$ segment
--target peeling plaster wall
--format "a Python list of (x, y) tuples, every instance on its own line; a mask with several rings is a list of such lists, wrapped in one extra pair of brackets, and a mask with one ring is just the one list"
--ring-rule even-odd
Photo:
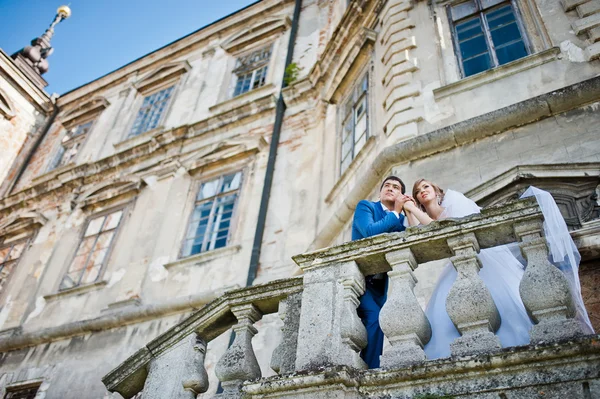
[[(37, 211), (45, 217), (0, 298), (0, 334), (14, 328), (25, 333), (101, 317), (123, 307), (160, 304), (170, 300), (246, 284), (275, 113), (273, 103), (279, 91), (289, 31), (275, 35), (267, 87), (231, 101), (228, 96), (235, 57), (220, 46), (224, 39), (256, 23), (250, 18), (153, 63), (132, 71), (104, 86), (96, 81), (64, 96), (57, 122), (49, 130), (13, 193), (35, 186), (35, 196), (12, 205), (11, 212), (25, 209)], [(370, 73), (369, 125), (371, 140), (344, 175), (340, 175), (341, 105), (322, 100), (328, 81), (313, 82), (317, 87), (288, 103), (281, 134), (256, 284), (289, 276), (298, 271), (290, 257), (305, 251), (357, 184), (368, 186), (375, 200), (379, 182), (363, 182), (361, 178), (381, 151), (411, 135), (421, 135), (598, 75), (599, 62), (581, 62), (581, 40), (569, 32), (572, 15), (565, 14), (557, 0), (539, 2), (537, 6), (545, 30), (549, 32), (549, 59), (507, 72), (492, 71), (476, 78), (461, 81), (443, 8), (423, 2), (414, 3), (408, 13), (417, 45), (409, 53), (418, 63), (409, 83), (419, 86), (414, 105), (422, 111), (419, 121), (402, 126), (393, 133), (385, 132), (386, 116), (381, 59), (387, 50), (378, 37), (362, 68)], [(395, 165), (391, 170), (410, 186), (421, 176), (458, 191), (466, 191), (519, 164), (600, 162), (600, 117), (596, 103), (404, 164)], [(0, 388), (13, 381), (43, 378), (46, 398), (119, 397), (106, 393), (98, 378), (184, 316), (179, 314), (5, 353), (0, 359)], [(236, 170), (244, 172), (228, 248), (214, 256), (180, 259), (181, 246), (201, 181)], [(188, 138), (159, 148), (158, 153), (139, 149), (163, 138), (158, 131), (125, 140), (143, 97), (136, 88), (138, 81), (161, 65), (186, 60), (192, 68), (181, 77), (164, 122), (165, 132), (183, 126)], [(87, 220), (95, 214), (128, 205), (113, 247), (99, 278), (100, 284), (76, 292), (58, 293), (59, 284), (77, 248)], [(298, 86), (305, 83), (328, 46), (343, 45), (339, 34), (344, 15), (346, 1), (303, 1), (303, 5), (294, 59), (300, 69)], [(64, 133), (61, 121), (69, 111), (97, 95), (110, 103), (99, 115), (74, 164), (56, 173), (46, 170)], [(268, 365), (273, 348), (279, 343), (281, 322), (272, 314), (256, 324), (259, 331), (253, 342), (264, 375), (270, 375)], [(443, 262), (436, 262), (418, 267), (416, 295), (424, 308), (434, 287)], [(139, 179), (140, 187), (117, 195), (118, 188), (110, 187), (100, 193), (110, 198), (85, 205), (83, 196), (91, 187), (131, 177)], [(205, 362), (212, 386), (206, 398), (217, 389), (214, 366), (230, 340), (227, 333), (210, 343)], [(259, 14), (255, 18), (291, 16), (294, 2), (287, 1), (269, 15)], [(334, 244), (348, 240), (351, 220), (344, 220)], [(376, 20), (370, 28), (381, 34), (381, 21)], [(227, 153), (232, 147), (241, 151), (233, 155)], [(208, 165), (201, 163), (217, 153)], [(126, 159), (128, 150), (136, 155)]]

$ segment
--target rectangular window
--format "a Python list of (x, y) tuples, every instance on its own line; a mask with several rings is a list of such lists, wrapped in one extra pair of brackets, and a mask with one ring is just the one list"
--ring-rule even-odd
[(466, 77), (496, 67), (526, 56), (528, 52), (526, 40), (512, 2), (497, 0), (470, 0), (450, 7), (450, 16), (454, 29), (454, 38), (463, 76)]
[(174, 86), (169, 87), (145, 97), (129, 134), (130, 137), (136, 136), (147, 131), (157, 128), (165, 115), (168, 105), (173, 93)]
[(195, 207), (190, 220), (186, 234), (182, 253), (183, 257), (227, 246), (231, 225), (231, 221), (241, 186), (241, 172), (237, 172), (203, 183), (196, 197)]
[(271, 54), (271, 46), (269, 46), (255, 51), (247, 55), (237, 58), (233, 72), (236, 78), (235, 82), (236, 82), (233, 96), (237, 96), (263, 86), (266, 82), (266, 78), (268, 69), (268, 65)]
[(39, 388), (39, 385), (21, 388), (8, 388), (4, 397), (4, 399), (34, 399), (36, 396)]
[(60, 285), (60, 290), (68, 289), (96, 281), (104, 264), (108, 257), (112, 242), (120, 224), (123, 213), (123, 209), (108, 214), (96, 217), (90, 220), (87, 226), (82, 240), (80, 243), (75, 256), (71, 263), (69, 268)]
[(50, 166), (49, 170), (64, 166), (74, 161), (88, 133), (91, 129), (94, 123), (94, 120), (81, 124), (80, 124), (68, 130), (62, 139), (61, 144)]
[(0, 245), (0, 293), (2, 292), (6, 284), (11, 273), (16, 266), (28, 243), (28, 239), (24, 240), (20, 240), (10, 244)]
[(354, 87), (350, 96), (342, 106), (343, 116), (342, 120), (341, 163), (341, 174), (345, 171), (356, 156), (365, 144), (369, 136), (368, 121), (368, 74), (365, 74), (359, 82), (359, 84)]

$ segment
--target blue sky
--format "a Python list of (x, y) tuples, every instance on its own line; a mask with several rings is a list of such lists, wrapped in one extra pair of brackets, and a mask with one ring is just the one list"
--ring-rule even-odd
[(52, 21), (59, 5), (69, 4), (73, 14), (56, 28), (52, 43), (55, 50), (49, 58), (50, 70), (42, 76), (50, 83), (46, 91), (62, 94), (95, 79), (225, 16), (255, 2), (254, 0), (151, 0), (0, 0), (0, 48), (10, 55), (29, 44), (30, 40), (42, 34)]

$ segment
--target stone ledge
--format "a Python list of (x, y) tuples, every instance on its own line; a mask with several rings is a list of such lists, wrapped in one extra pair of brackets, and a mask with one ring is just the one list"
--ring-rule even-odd
[(236, 245), (232, 246), (228, 246), (221, 248), (193, 255), (170, 262), (164, 265), (165, 268), (168, 269), (176, 267), (184, 267), (199, 266), (212, 260), (226, 256), (238, 253), (241, 249), (241, 245)]
[(230, 98), (210, 107), (209, 106), (209, 111), (215, 114), (220, 114), (242, 106), (248, 103), (253, 102), (261, 98), (266, 96), (273, 95), (273, 90), (275, 89), (275, 85), (272, 83), (268, 83), (255, 89), (231, 98)]
[(539, 52), (491, 69), (462, 79), (458, 81), (433, 90), (435, 100), (439, 100), (446, 97), (474, 89), (481, 86), (510, 76), (535, 67), (557, 60), (560, 53), (560, 47), (555, 47)]
[[(421, 395), (456, 395), (462, 398), (503, 397), (501, 393), (508, 392), (511, 398), (538, 397), (540, 389), (546, 392), (549, 398), (569, 397), (562, 396), (564, 391), (585, 393), (584, 381), (596, 388), (600, 388), (600, 352), (599, 337), (595, 335), (558, 343), (533, 345), (504, 349), (492, 354), (457, 357), (428, 361), (407, 368), (359, 370), (341, 366), (266, 378), (244, 384), (243, 389), (246, 398), (276, 398), (293, 397), (299, 399), (313, 399), (334, 397), (355, 398), (410, 398)], [(528, 396), (530, 390), (537, 395)]]
[(88, 284), (82, 285), (68, 289), (60, 291), (56, 293), (42, 296), (46, 301), (50, 301), (54, 300), (58, 298), (70, 296), (88, 292), (101, 289), (109, 283), (105, 280), (101, 280), (96, 282)]
[(163, 126), (158, 127), (142, 133), (135, 136), (129, 137), (117, 143), (112, 144), (116, 152), (122, 152), (146, 143), (150, 142), (154, 137), (162, 134), (165, 130)]

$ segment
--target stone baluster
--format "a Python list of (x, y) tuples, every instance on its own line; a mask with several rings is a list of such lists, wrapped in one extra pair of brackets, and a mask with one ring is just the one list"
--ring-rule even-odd
[(188, 375), (184, 377), (183, 382), (184, 390), (192, 392), (195, 395), (206, 392), (209, 386), (208, 376), (204, 364), (207, 344), (200, 336), (196, 335), (195, 339), (195, 343), (193, 347), (194, 355), (192, 359), (193, 365), (187, 370)]
[(296, 358), (296, 371), (304, 370), (337, 365), (344, 365), (360, 368), (367, 367), (357, 353), (366, 345), (366, 329), (358, 317), (356, 310), (358, 303), (358, 297), (364, 292), (365, 284), (364, 277), (354, 260), (320, 266), (312, 267), (304, 269), (304, 282)]
[(235, 333), (235, 338), (233, 343), (227, 350), (216, 365), (215, 372), (221, 383), (224, 391), (221, 397), (228, 398), (240, 398), (241, 394), (240, 389), (243, 382), (247, 380), (257, 379), (261, 377), (261, 371), (252, 346), (252, 338), (258, 332), (253, 325), (256, 321), (260, 320), (262, 316), (261, 312), (252, 304), (246, 304), (233, 307), (231, 312), (236, 316), (238, 323), (232, 328)]
[(501, 348), (500, 340), (494, 333), (499, 328), (501, 320), (492, 296), (479, 275), (482, 265), (477, 256), (479, 249), (478, 241), (472, 232), (446, 240), (454, 255), (450, 259), (456, 270), (458, 275), (448, 295), (446, 302), (446, 308), (449, 316), (461, 335), (451, 345), (451, 354), (456, 355), (462, 355), (488, 352)]
[(280, 301), (278, 314), (284, 323), (282, 330), (282, 341), (279, 346), (275, 349), (272, 355), (270, 367), (279, 374), (287, 374), (295, 372), (295, 365), (297, 345), (299, 323), (301, 307), (301, 301), (302, 293), (295, 293)]
[(515, 233), (519, 239), (521, 251), (527, 262), (527, 266), (519, 288), (522, 301), (529, 315), (535, 324), (530, 331), (531, 343), (537, 343), (543, 341), (559, 340), (584, 335), (584, 330), (580, 322), (574, 318), (575, 314), (575, 309), (568, 281), (561, 271), (551, 264), (548, 257), (548, 248), (543, 232), (543, 220), (533, 220), (517, 224), (515, 228)]
[(382, 308), (379, 318), (381, 329), (390, 342), (391, 348), (384, 353), (381, 358), (381, 367), (387, 368), (400, 367), (426, 360), (426, 356), (422, 347), (431, 339), (431, 326), (419, 303), (414, 294), (414, 288), (417, 280), (413, 273), (418, 265), (410, 249), (404, 249), (388, 253), (385, 256), (392, 269), (388, 274), (389, 284), (386, 302)]
[(341, 340), (340, 363), (357, 368), (366, 369), (368, 367), (359, 354), (362, 349), (366, 347), (367, 343), (367, 330), (356, 312), (360, 302), (360, 297), (365, 293), (365, 278), (359, 271), (343, 277), (340, 280), (344, 290), (343, 295), (344, 299), (341, 323), (340, 328)]
[(208, 388), (208, 379), (204, 364), (204, 354), (206, 347), (205, 342), (194, 334), (190, 334), (173, 347), (168, 349), (150, 362), (148, 376), (144, 386), (143, 395), (144, 399), (161, 399), (165, 398), (184, 399), (195, 399), (198, 393), (205, 392)]

